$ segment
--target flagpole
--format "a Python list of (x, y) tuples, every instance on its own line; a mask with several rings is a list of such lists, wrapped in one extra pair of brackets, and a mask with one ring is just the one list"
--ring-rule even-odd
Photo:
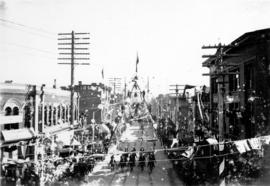
[(136, 66), (136, 77), (138, 73), (138, 66), (139, 60), (138, 51), (137, 53)]

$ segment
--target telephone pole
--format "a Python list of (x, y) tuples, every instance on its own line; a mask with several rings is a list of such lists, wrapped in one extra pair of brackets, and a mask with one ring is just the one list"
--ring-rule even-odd
[[(208, 74), (202, 74), (205, 76), (210, 76), (210, 86), (212, 81), (212, 77), (216, 77), (217, 82), (218, 86), (218, 90), (217, 94), (218, 98), (218, 124), (219, 130), (218, 128), (220, 140), (224, 139), (224, 130), (226, 130), (225, 121), (225, 100), (224, 102), (225, 96), (225, 84), (229, 82), (226, 82), (225, 77), (227, 75), (232, 75), (237, 74), (239, 73), (231, 72), (226, 72), (224, 67), (229, 66), (236, 66), (232, 64), (224, 64), (223, 61), (223, 57), (234, 57), (241, 56), (238, 54), (227, 54), (224, 51), (225, 47), (227, 49), (235, 47), (237, 45), (222, 45), (220, 42), (218, 45), (214, 45), (202, 46), (202, 49), (217, 49), (217, 50), (216, 54), (212, 55), (204, 55), (201, 57), (206, 58), (213, 58), (215, 63), (211, 64), (210, 73)], [(212, 119), (213, 105), (213, 94), (211, 88), (210, 89), (210, 115), (211, 113), (210, 120), (210, 127), (212, 127), (213, 117)]]
[(116, 100), (116, 90), (119, 91), (121, 87), (121, 78), (117, 78), (116, 77), (112, 78), (109, 78), (109, 83), (111, 87), (112, 85), (114, 97), (114, 103)]
[(175, 93), (171, 93), (176, 95), (176, 105), (175, 114), (175, 118), (176, 130), (180, 129), (179, 128), (179, 124), (180, 125), (178, 120), (179, 108), (179, 90), (183, 90), (184, 89), (180, 89), (178, 88), (186, 85), (180, 85), (176, 84), (174, 85), (170, 85), (170, 87), (176, 87), (168, 90), (173, 91), (175, 91)]
[(73, 31), (70, 33), (59, 33), (58, 36), (58, 41), (59, 41), (58, 45), (59, 55), (64, 57), (59, 57), (58, 60), (71, 61), (69, 62), (61, 62), (57, 64), (66, 65), (70, 65), (71, 67), (71, 78), (70, 89), (71, 93), (70, 97), (71, 115), (71, 125), (75, 124), (74, 123), (74, 103), (73, 99), (74, 95), (74, 69), (75, 65), (91, 65), (88, 63), (78, 63), (78, 61), (85, 60), (90, 60), (89, 55), (90, 55), (88, 45), (90, 44), (89, 41), (90, 39), (89, 34), (91, 33), (76, 33)]

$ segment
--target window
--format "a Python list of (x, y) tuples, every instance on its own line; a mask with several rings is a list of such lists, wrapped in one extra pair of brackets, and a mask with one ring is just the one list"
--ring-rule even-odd
[(212, 94), (216, 94), (218, 91), (218, 89), (217, 78), (211, 78), (211, 84)]
[(237, 73), (235, 74), (230, 74), (229, 77), (229, 91), (237, 91), (239, 87), (239, 77), (238, 70), (234, 70), (230, 72), (233, 73)]
[(5, 124), (4, 126), (4, 130), (8, 130), (19, 129), (19, 124), (17, 123), (13, 123), (15, 124)]
[(56, 125), (56, 120), (57, 114), (56, 116), (57, 112), (56, 114), (56, 109), (57, 108), (53, 107), (53, 125)]
[(66, 121), (65, 120), (66, 111), (64, 106), (61, 106), (62, 112), (62, 121)]
[(52, 124), (52, 106), (49, 106), (49, 111), (48, 109), (49, 115), (48, 113), (49, 117), (48, 122), (49, 120), (48, 125), (51, 126)]
[(60, 118), (61, 120), (62, 109), (61, 111), (62, 107), (59, 105), (57, 108), (57, 123)]
[(31, 114), (31, 110), (30, 106), (25, 106), (24, 111), (24, 119), (25, 127), (26, 127), (30, 128), (31, 126), (32, 118)]
[(26, 159), (28, 156), (30, 160), (34, 160), (35, 153), (34, 148), (36, 147), (32, 146), (27, 146), (26, 153)]
[(12, 114), (12, 111), (10, 107), (7, 107), (5, 110), (5, 115), (8, 116)]
[(19, 108), (18, 107), (14, 107), (13, 110), (13, 115), (19, 115)]
[(47, 124), (48, 120), (47, 118), (48, 116), (48, 112), (47, 114), (48, 110), (47, 106), (45, 106), (44, 109), (44, 124), (47, 125), (48, 123)]
[(245, 87), (248, 91), (249, 90), (254, 88), (254, 68), (252, 64), (249, 64), (245, 66)]

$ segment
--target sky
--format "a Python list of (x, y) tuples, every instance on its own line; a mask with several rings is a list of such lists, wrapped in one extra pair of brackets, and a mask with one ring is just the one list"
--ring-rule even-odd
[[(114, 77), (121, 78), (128, 83), (135, 74), (135, 66), (137, 53), (139, 57), (138, 74), (141, 80), (141, 89), (145, 89), (148, 78), (152, 94), (169, 93), (169, 85), (174, 84), (209, 85), (209, 77), (201, 75), (208, 72), (207, 68), (201, 67), (204, 60), (201, 56), (215, 51), (201, 49), (202, 45), (222, 43), (228, 44), (246, 32), (267, 28), (270, 26), (270, 1), (266, 0), (0, 0), (0, 82), (7, 80), (14, 80), (12, 82), (52, 86), (55, 78), (58, 86), (68, 85), (70, 81), (70, 66), (57, 64), (58, 53), (57, 48), (57, 32), (90, 32), (90, 43), (89, 47), (90, 55), (89, 66), (76, 66), (75, 71), (75, 82), (81, 81), (86, 84), (93, 82), (103, 82), (108, 83), (107, 79)], [(101, 72), (104, 68), (105, 80), (102, 79)]]

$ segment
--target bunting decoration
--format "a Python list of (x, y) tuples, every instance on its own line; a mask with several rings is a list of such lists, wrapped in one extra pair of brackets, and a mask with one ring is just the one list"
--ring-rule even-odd
[(224, 172), (225, 166), (225, 158), (223, 158), (223, 159), (219, 166), (219, 175), (220, 175)]
[(190, 146), (191, 147), (187, 147), (189, 148), (183, 153), (181, 155), (187, 158), (191, 158), (194, 152), (194, 147)]
[(262, 143), (260, 139), (258, 138), (251, 138), (253, 139), (248, 139), (248, 142), (251, 148), (252, 149), (256, 150), (260, 150), (262, 147)]
[(237, 140), (239, 141), (234, 141), (234, 145), (235, 144), (237, 149), (241, 154), (251, 150), (247, 142), (247, 140)]

